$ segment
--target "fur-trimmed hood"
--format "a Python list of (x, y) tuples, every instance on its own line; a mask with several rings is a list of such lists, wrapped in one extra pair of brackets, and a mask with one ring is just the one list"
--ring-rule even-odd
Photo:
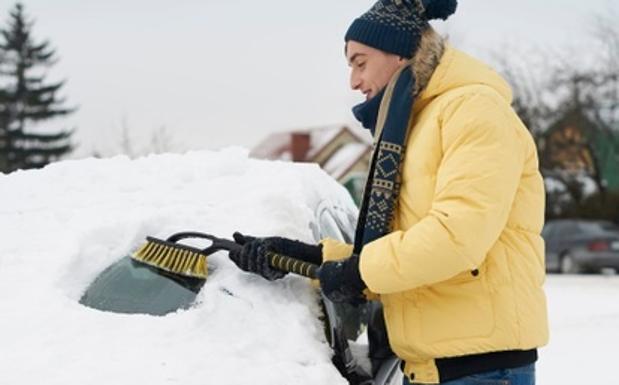
[[(512, 104), (513, 96), (511, 87), (497, 72), (482, 62), (446, 44), (439, 45), (434, 43), (420, 46), (419, 52), (415, 57), (414, 67), (419, 83), (423, 88), (421, 92), (416, 99), (414, 110), (419, 111), (432, 100), (436, 97), (451, 90), (470, 85), (485, 85), (495, 90), (508, 104)], [(437, 57), (440, 57), (438, 65), (431, 67)]]

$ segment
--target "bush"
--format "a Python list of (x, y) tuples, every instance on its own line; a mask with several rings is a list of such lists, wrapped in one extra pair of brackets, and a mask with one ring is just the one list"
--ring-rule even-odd
[(609, 191), (605, 192), (599, 192), (584, 198), (578, 202), (572, 202), (559, 214), (547, 219), (566, 218), (578, 218), (585, 219), (608, 220), (619, 224), (619, 192), (615, 191)]

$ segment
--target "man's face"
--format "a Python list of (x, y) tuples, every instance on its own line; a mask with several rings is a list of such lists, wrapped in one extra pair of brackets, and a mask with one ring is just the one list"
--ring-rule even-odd
[(349, 65), (351, 68), (350, 83), (352, 90), (358, 90), (364, 94), (367, 100), (378, 94), (387, 84), (393, 75), (400, 67), (406, 63), (406, 59), (400, 57), (394, 54), (388, 53), (352, 40), (347, 42), (346, 49), (346, 54)]

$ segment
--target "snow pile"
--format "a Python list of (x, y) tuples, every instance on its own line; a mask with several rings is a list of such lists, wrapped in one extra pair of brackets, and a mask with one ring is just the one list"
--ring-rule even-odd
[(316, 202), (326, 197), (342, 207), (355, 207), (346, 192), (316, 166), (250, 160), (243, 149), (228, 149), (220, 152), (197, 152), (184, 155), (160, 155), (131, 161), (123, 156), (107, 160), (87, 160), (62, 162), (40, 170), (0, 175), (0, 189), (3, 203), (0, 207), (0, 364), (0, 384), (195, 384), (345, 384), (330, 361), (330, 350), (324, 339), (316, 295), (305, 278), (289, 277), (274, 283), (240, 272), (221, 252), (208, 261), (217, 267), (198, 296), (196, 307), (162, 317), (107, 313), (85, 307), (77, 303), (85, 289), (102, 270), (134, 249), (149, 235), (164, 237), (181, 230), (199, 230), (228, 238), (236, 230), (255, 235), (283, 235), (313, 242), (309, 225)]

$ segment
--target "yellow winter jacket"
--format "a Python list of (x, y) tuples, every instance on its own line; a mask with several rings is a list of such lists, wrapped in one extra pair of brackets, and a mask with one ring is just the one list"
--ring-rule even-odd
[[(548, 339), (546, 301), (542, 286), (545, 278), (544, 243), (540, 235), (543, 224), (545, 194), (534, 142), (529, 132), (511, 108), (512, 95), (508, 84), (495, 72), (479, 61), (448, 46), (427, 86), (415, 103), (402, 174), (402, 185), (391, 233), (366, 245), (360, 256), (361, 275), (370, 290), (378, 295), (383, 304), (389, 338), (393, 351), (405, 361), (405, 373), (417, 383), (439, 383), (439, 377), (435, 359), (508, 350), (526, 350), (545, 345)], [(323, 244), (324, 260), (340, 259), (351, 255), (351, 246), (327, 239)]]

